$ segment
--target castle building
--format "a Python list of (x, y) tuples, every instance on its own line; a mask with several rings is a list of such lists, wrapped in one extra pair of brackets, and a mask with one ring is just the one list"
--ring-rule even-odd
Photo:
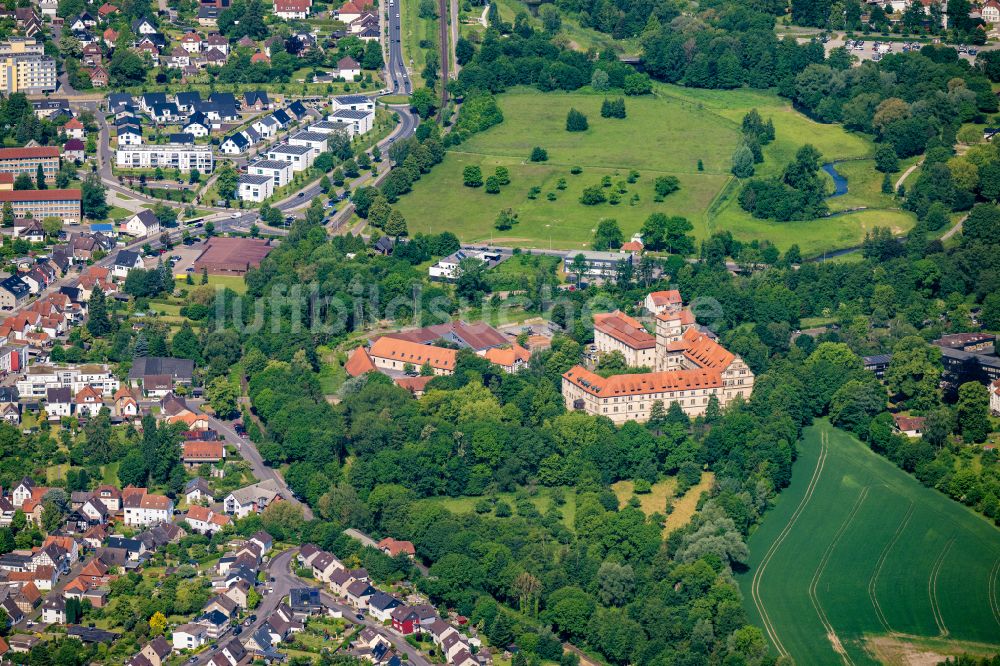
[(616, 375), (605, 378), (578, 364), (563, 375), (562, 391), (567, 409), (585, 411), (590, 414), (606, 416), (617, 424), (629, 421), (647, 421), (654, 404), (660, 402), (666, 408), (674, 401), (691, 417), (703, 414), (714, 395), (722, 408), (738, 397), (748, 398), (753, 390), (754, 374), (739, 356), (725, 349), (707, 332), (699, 329), (689, 309), (662, 308), (656, 316), (656, 335), (650, 335), (638, 321), (620, 312), (595, 315), (595, 343), (598, 353), (621, 352), (630, 367), (650, 367), (654, 372)]

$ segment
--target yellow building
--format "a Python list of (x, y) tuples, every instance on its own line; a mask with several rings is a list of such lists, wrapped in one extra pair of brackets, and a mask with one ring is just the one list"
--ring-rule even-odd
[(43, 44), (32, 38), (11, 38), (0, 44), (0, 91), (8, 94), (18, 92), (32, 94), (55, 91), (57, 83), (57, 72), (55, 60), (45, 55)]

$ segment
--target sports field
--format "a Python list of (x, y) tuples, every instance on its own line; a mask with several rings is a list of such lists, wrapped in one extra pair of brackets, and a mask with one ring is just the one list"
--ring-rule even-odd
[[(729, 229), (741, 239), (769, 239), (783, 249), (796, 242), (807, 255), (859, 244), (868, 229), (879, 224), (902, 231), (912, 225), (911, 215), (891, 209), (893, 202), (877, 190), (882, 178), (872, 168), (852, 164), (848, 174), (851, 206), (866, 206), (872, 209), (811, 222), (781, 223), (753, 219), (738, 207), (739, 183), (729, 174), (731, 156), (740, 139), (739, 124), (744, 114), (754, 108), (775, 122), (777, 139), (765, 149), (765, 163), (758, 166), (758, 175), (778, 174), (802, 144), (811, 142), (830, 160), (870, 157), (874, 150), (870, 141), (837, 126), (814, 123), (772, 93), (753, 91), (708, 91), (658, 85), (653, 96), (626, 98), (627, 119), (605, 119), (599, 116), (603, 93), (541, 93), (532, 89), (516, 89), (498, 97), (505, 121), (455, 148), (397, 204), (413, 232), (438, 232), (448, 228), (467, 241), (491, 240), (524, 247), (571, 249), (588, 247), (600, 218), (615, 218), (628, 238), (653, 211), (688, 217), (699, 241), (717, 230)], [(610, 175), (615, 186), (633, 170), (640, 172), (638, 182), (625, 184), (620, 203), (587, 206), (578, 202), (583, 189)], [(497, 194), (462, 186), (462, 171), (467, 165), (479, 166), (486, 178), (500, 165), (509, 168), (512, 182)], [(654, 201), (653, 180), (661, 174), (679, 178), (682, 188), (661, 202)], [(565, 131), (565, 118), (571, 107), (586, 113), (590, 129), (576, 134)], [(499, 210), (512, 207), (519, 215), (519, 224), (501, 233), (492, 227)], [(535, 145), (547, 149), (549, 161), (532, 164), (527, 158)], [(582, 174), (571, 174), (573, 166), (582, 167)], [(534, 187), (539, 188), (536, 198), (529, 195)]]
[[(883, 660), (901, 663), (937, 663), (931, 655), (965, 652), (1000, 653), (1000, 604), (997, 597), (1000, 566), (1000, 530), (961, 505), (922, 485), (849, 435), (823, 421), (807, 430), (794, 466), (793, 482), (750, 539), (751, 559), (749, 571), (739, 577), (745, 605), (755, 623), (763, 627), (775, 653), (789, 656), (798, 664), (873, 664)], [(903, 652), (925, 655), (923, 661), (908, 662), (901, 656)]]

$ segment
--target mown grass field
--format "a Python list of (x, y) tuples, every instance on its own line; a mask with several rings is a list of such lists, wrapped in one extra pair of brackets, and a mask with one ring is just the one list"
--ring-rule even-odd
[[(874, 664), (881, 660), (905, 662), (904, 653), (952, 654), (968, 650), (1000, 653), (1000, 606), (997, 599), (997, 579), (1000, 568), (1000, 531), (968, 509), (927, 488), (847, 434), (822, 421), (806, 431), (794, 469), (793, 482), (749, 541), (751, 557), (749, 571), (739, 577), (746, 608), (755, 623), (764, 627), (775, 653), (788, 654), (798, 664)], [(937, 663), (926, 658), (918, 663)]]
[[(740, 183), (729, 174), (730, 158), (740, 139), (739, 124), (744, 114), (755, 107), (775, 124), (777, 139), (765, 148), (765, 162), (758, 166), (758, 176), (777, 175), (805, 142), (813, 143), (828, 161), (871, 157), (874, 149), (868, 138), (810, 120), (772, 93), (748, 90), (713, 91), (658, 85), (653, 96), (626, 99), (627, 119), (601, 119), (599, 111), (604, 95), (584, 91), (573, 93), (541, 93), (531, 89), (516, 89), (498, 97), (505, 121), (455, 148), (397, 204), (413, 232), (455, 231), (463, 240), (476, 242), (485, 240), (523, 247), (577, 249), (588, 247), (600, 218), (615, 218), (628, 238), (654, 212), (687, 217), (694, 226), (694, 235), (700, 240), (719, 230), (729, 230), (741, 240), (768, 239), (783, 249), (796, 242), (807, 256), (859, 244), (873, 226), (888, 226), (901, 233), (913, 225), (912, 215), (896, 209), (895, 201), (880, 192), (881, 178), (869, 160), (845, 163), (850, 193), (830, 201), (833, 211), (863, 206), (870, 209), (807, 222), (782, 223), (753, 219), (737, 205)], [(619, 204), (588, 206), (578, 203), (582, 190), (609, 175), (616, 184), (633, 169), (640, 171), (639, 182), (628, 184)], [(485, 179), (500, 165), (509, 168), (512, 182), (497, 195), (462, 186), (462, 171), (468, 165), (480, 166)], [(653, 200), (653, 180), (658, 175), (676, 175), (682, 188), (659, 203)], [(590, 128), (582, 133), (565, 132), (565, 117), (571, 107), (587, 114)], [(512, 207), (519, 215), (519, 223), (509, 231), (497, 232), (493, 226), (498, 211)], [(550, 159), (542, 164), (527, 161), (533, 146), (545, 147)], [(532, 186), (542, 189), (538, 198), (528, 199)], [(574, 165), (584, 169), (578, 176), (569, 172)], [(560, 178), (566, 179), (566, 189), (557, 189)]]

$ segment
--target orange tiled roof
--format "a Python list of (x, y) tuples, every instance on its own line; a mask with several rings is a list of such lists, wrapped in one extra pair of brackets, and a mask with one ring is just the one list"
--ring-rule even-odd
[(644, 329), (639, 321), (619, 311), (609, 313), (594, 314), (594, 328), (634, 349), (651, 349), (655, 347), (656, 339)]
[(344, 367), (347, 374), (352, 377), (356, 377), (376, 369), (374, 363), (366, 350), (361, 346), (352, 351), (350, 356)]
[(578, 365), (563, 374), (563, 378), (571, 382), (585, 391), (599, 397), (612, 397), (697, 389), (717, 388), (722, 386), (721, 374), (713, 370), (681, 370), (649, 373), (616, 375), (606, 378), (600, 376)]
[(707, 335), (693, 328), (689, 328), (684, 333), (681, 339), (687, 343), (687, 347), (684, 352), (685, 357), (702, 368), (712, 369), (721, 371), (728, 367), (736, 356)]
[(518, 360), (527, 363), (530, 359), (530, 352), (516, 343), (510, 347), (502, 348), (490, 348), (484, 353), (484, 357), (491, 362), (503, 367), (513, 367)]
[(194, 459), (220, 459), (223, 457), (224, 449), (222, 441), (185, 441), (182, 446), (182, 456), (185, 460)]
[(102, 399), (102, 392), (90, 385), (86, 385), (75, 395), (75, 402), (78, 404), (83, 404), (88, 402), (88, 398), (90, 398), (89, 402), (100, 402)]
[(418, 368), (428, 362), (432, 368), (451, 371), (455, 368), (457, 354), (455, 350), (386, 337), (381, 337), (371, 346), (370, 355), (374, 357), (383, 358), (411, 364)]
[(648, 295), (656, 306), (670, 305), (680, 305), (682, 302), (682, 298), (679, 290), (673, 289), (671, 290), (667, 290), (652, 292)]
[(690, 310), (685, 308), (677, 312), (666, 312), (658, 314), (656, 318), (661, 321), (670, 322), (677, 321), (682, 325), (688, 326), (696, 323), (696, 319), (694, 315)]
[(414, 377), (398, 377), (394, 380), (397, 385), (413, 393), (421, 392), (425, 391), (427, 385), (433, 377), (431, 376), (418, 376)]

